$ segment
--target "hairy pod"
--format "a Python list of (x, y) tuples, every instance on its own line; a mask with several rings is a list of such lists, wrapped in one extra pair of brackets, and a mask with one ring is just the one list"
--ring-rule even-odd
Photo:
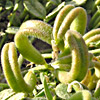
[(55, 72), (57, 73), (57, 76), (60, 81), (61, 82), (66, 84), (67, 83), (71, 82), (75, 80), (81, 81), (85, 76), (87, 72), (89, 64), (89, 56), (87, 47), (82, 37), (79, 33), (75, 31), (70, 30), (68, 31), (67, 32), (65, 36), (66, 40), (68, 43), (71, 50), (72, 56), (72, 64), (71, 68), (69, 72), (63, 71), (59, 71)]
[(89, 50), (90, 53), (94, 54), (94, 56), (96, 56), (100, 55), (100, 49), (92, 49), (94, 50)]
[(87, 46), (90, 46), (88, 45), (92, 42), (95, 42), (100, 40), (100, 28), (96, 29), (94, 29), (86, 33), (83, 37), (83, 38), (85, 41)]
[(27, 29), (27, 30), (30, 29), (28, 30), (34, 33), (32, 34), (33, 33), (29, 34), (29, 31), (27, 34), (31, 35), (44, 41), (48, 43), (49, 44), (51, 44), (51, 40), (53, 39), (52, 32), (53, 28), (48, 24), (42, 21), (38, 20), (29, 20), (27, 21), (21, 24), (23, 25), (20, 26), (20, 30)]
[(59, 43), (62, 38), (63, 40), (64, 35), (70, 27), (71, 30), (76, 30), (77, 31), (81, 34), (83, 35), (85, 31), (87, 22), (87, 16), (86, 12), (83, 8), (79, 7), (74, 8), (74, 6), (72, 5), (66, 5), (65, 7), (61, 9), (57, 16), (55, 20), (53, 31), (53, 35), (54, 39), (58, 45), (58, 43)]
[(4, 73), (4, 74), (9, 85), (15, 92), (25, 92), (27, 93), (32, 92), (33, 88), (34, 89), (36, 82), (36, 78), (34, 73), (30, 71), (26, 74), (25, 79), (25, 81), (23, 78), (21, 74), (21, 71), (20, 71), (17, 59), (17, 54), (15, 46), (13, 42), (5, 44), (2, 50), (1, 57), (2, 66)]
[(27, 21), (21, 25), (20, 29), (15, 36), (14, 40), (15, 42), (15, 44), (19, 52), (21, 53), (23, 57), (30, 61), (35, 63), (36, 64), (44, 64), (46, 63), (44, 59), (39, 52), (39, 51), (36, 50), (29, 41), (28, 38), (28, 36), (33, 36), (42, 40), (50, 44), (51, 43), (52, 35), (51, 36), (52, 32), (52, 27), (49, 25), (41, 21), (37, 20), (31, 20)]

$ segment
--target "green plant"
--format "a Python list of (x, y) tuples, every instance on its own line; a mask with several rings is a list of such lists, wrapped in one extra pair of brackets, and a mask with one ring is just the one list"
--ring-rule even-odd
[[(14, 42), (9, 43), (5, 44), (2, 50), (1, 57), (2, 65), (4, 73), (4, 74), (9, 85), (15, 92), (21, 92), (25, 93), (23, 94), (27, 99), (28, 95), (24, 95), (29, 93), (29, 98), (35, 99), (37, 98), (44, 99), (40, 97), (45, 97), (45, 95), (48, 100), (54, 99), (52, 100), (60, 99), (75, 100), (73, 99), (79, 100), (77, 99), (84, 100), (92, 100), (95, 96), (95, 98), (99, 98), (99, 88), (96, 89), (95, 92), (92, 92), (96, 86), (96, 84), (98, 88), (97, 82), (100, 78), (100, 64), (98, 56), (99, 56), (99, 43), (100, 35), (99, 37), (100, 28), (92, 30), (87, 33), (85, 33), (86, 29), (87, 19), (87, 15), (85, 9), (81, 7), (75, 7), (72, 5), (67, 5), (61, 9), (58, 14), (56, 18), (54, 23), (54, 27), (53, 27), (46, 23), (42, 21), (38, 20), (30, 20), (23, 23), (20, 27), (14, 38)], [(33, 36), (42, 40), (46, 42), (52, 46), (52, 53), (42, 54), (33, 46), (29, 40), (29, 36)], [(35, 67), (29, 69), (27, 73), (23, 79), (20, 69), (22, 62), (18, 61), (16, 49), (18, 50), (21, 55), (21, 57), (35, 64)], [(46, 63), (46, 58), (50, 58), (53, 60), (49, 63)], [(90, 79), (90, 81), (88, 81), (88, 76)], [(64, 96), (60, 94), (61, 93), (65, 94), (64, 95)], [(92, 48), (91, 44), (93, 44)], [(96, 50), (98, 51), (96, 54)], [(43, 85), (39, 87), (39, 85)]]

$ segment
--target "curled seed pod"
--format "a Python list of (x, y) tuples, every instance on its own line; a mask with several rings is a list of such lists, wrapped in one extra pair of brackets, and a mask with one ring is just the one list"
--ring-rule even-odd
[[(32, 32), (34, 33), (29, 35), (33, 35), (33, 36), (42, 40), (50, 44), (51, 44), (51, 40), (53, 39), (52, 33), (52, 29), (53, 29), (50, 25), (42, 21), (38, 20), (29, 20), (27, 21), (21, 24), (23, 25), (20, 26), (20, 30), (26, 29), (27, 30), (32, 31), (30, 32), (34, 31)], [(28, 32), (27, 34), (29, 34)]]
[(76, 80), (81, 81), (85, 76), (87, 72), (89, 64), (89, 56), (87, 47), (82, 37), (79, 33), (75, 31), (70, 30), (68, 31), (67, 32), (65, 36), (66, 40), (68, 43), (72, 53), (72, 64), (71, 68), (69, 72), (63, 71), (59, 71), (59, 69), (56, 73), (58, 78), (60, 82), (65, 83), (65, 84), (74, 81), (72, 80)]
[(25, 58), (30, 61), (35, 63), (36, 64), (44, 64), (46, 63), (44, 59), (39, 52), (39, 51), (36, 50), (29, 41), (28, 39), (28, 35), (29, 37), (30, 35), (41, 39), (42, 40), (43, 40), (50, 44), (51, 42), (52, 35), (51, 37), (52, 29), (53, 28), (49, 25), (41, 21), (35, 20), (29, 20), (31, 21), (27, 21), (21, 25), (23, 26), (20, 27), (20, 29), (15, 36), (14, 40), (15, 42), (15, 44), (17, 48), (24, 58)]
[(55, 20), (53, 31), (53, 35), (55, 42), (56, 40), (57, 45), (61, 39), (62, 39), (64, 35), (70, 27), (71, 30), (76, 30), (77, 31), (81, 34), (83, 35), (85, 31), (87, 22), (87, 16), (86, 12), (83, 8), (79, 7), (74, 8), (74, 6), (72, 5), (66, 5), (65, 7), (61, 9), (61, 10), (58, 14)]
[(92, 96), (90, 92), (91, 91), (86, 90), (82, 90), (80, 91), (79, 91), (72, 95), (68, 100), (92, 100)]
[[(5, 44), (2, 50), (1, 56), (1, 60), (4, 73), (4, 74), (9, 85), (15, 92), (25, 92), (27, 93), (32, 92), (33, 88), (34, 89), (36, 82), (36, 78), (34, 73), (30, 71), (26, 74), (28, 75), (26, 76), (25, 77), (25, 81), (23, 78), (21, 74), (21, 71), (20, 71), (17, 59), (17, 54), (15, 46), (13, 42)], [(27, 76), (27, 79), (26, 78)]]
[(83, 36), (83, 38), (85, 41), (87, 46), (90, 46), (88, 45), (92, 42), (95, 42), (99, 40), (100, 40), (100, 28), (96, 29), (94, 29), (90, 31)]

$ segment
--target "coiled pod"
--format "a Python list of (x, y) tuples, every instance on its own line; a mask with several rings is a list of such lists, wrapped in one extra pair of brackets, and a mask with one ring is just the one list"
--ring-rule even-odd
[[(96, 28), (98, 29), (94, 29), (86, 33), (83, 37), (84, 41), (85, 39), (86, 44), (88, 47), (89, 48), (91, 43), (94, 42), (96, 43), (97, 42), (100, 40), (100, 28)], [(96, 56), (100, 53), (100, 49), (97, 47), (98, 48), (94, 47), (96, 48), (92, 50), (89, 50), (89, 52), (94, 54)]]
[(100, 40), (100, 28), (96, 29), (94, 29), (85, 34), (83, 37), (85, 41), (87, 46), (89, 46), (89, 45), (91, 42), (95, 42), (99, 40)]
[(59, 71), (59, 69), (56, 73), (58, 78), (60, 82), (65, 83), (65, 84), (74, 81), (72, 80), (76, 80), (81, 81), (85, 76), (87, 72), (89, 64), (89, 56), (87, 47), (82, 37), (79, 33), (75, 31), (70, 30), (66, 32), (65, 38), (67, 42), (68, 43), (71, 50), (72, 56), (72, 64), (71, 68), (69, 72), (63, 71)]
[(36, 83), (36, 79), (35, 74), (31, 71), (30, 71), (25, 75), (24, 80), (21, 74), (21, 71), (20, 71), (17, 59), (17, 54), (15, 46), (16, 45), (12, 42), (10, 43), (5, 44), (2, 50), (1, 56), (1, 60), (4, 73), (4, 74), (9, 85), (15, 92), (25, 92), (27, 93), (32, 92), (33, 88), (34, 89)]
[(34, 62), (36, 64), (46, 64), (45, 60), (44, 59), (41, 55), (32, 45), (29, 41), (28, 39), (28, 35), (29, 37), (30, 35), (40, 39), (50, 44), (51, 43), (52, 35), (52, 27), (49, 25), (41, 21), (37, 20), (31, 20), (27, 21), (21, 25), (20, 29), (15, 36), (14, 40), (15, 42), (15, 44), (18, 50), (22, 55), (22, 56), (31, 62)]
[(65, 7), (61, 9), (57, 16), (55, 20), (53, 31), (53, 35), (55, 42), (56, 40), (57, 45), (60, 41), (61, 40), (63, 39), (64, 35), (70, 27), (71, 30), (76, 30), (77, 31), (81, 34), (83, 35), (85, 31), (87, 22), (87, 16), (86, 12), (83, 8), (79, 7), (74, 8), (74, 6), (72, 5), (66, 5)]

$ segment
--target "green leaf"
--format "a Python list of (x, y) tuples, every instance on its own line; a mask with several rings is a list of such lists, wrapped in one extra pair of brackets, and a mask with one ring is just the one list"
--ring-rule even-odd
[(19, 27), (8, 27), (7, 30), (5, 30), (7, 33), (12, 34), (16, 34), (19, 29)]
[(67, 90), (67, 85), (61, 83), (59, 84), (58, 84), (55, 90), (57, 96), (63, 99), (68, 99), (71, 95), (71, 93), (68, 93)]
[(86, 10), (89, 15), (94, 9), (95, 4), (94, 0), (87, 0), (86, 4), (83, 6)]
[(5, 100), (9, 98), (10, 97), (16, 93), (12, 91), (14, 90), (10, 89), (6, 89), (0, 92), (0, 100)]
[(13, 7), (13, 3), (11, 1), (7, 1), (5, 7), (7, 10), (11, 9)]
[(27, 98), (27, 94), (23, 93), (18, 93), (14, 95), (9, 98), (8, 100), (21, 100), (25, 98), (26, 96)]
[(87, 0), (71, 0), (76, 2), (76, 4), (80, 5), (85, 4)]
[(45, 18), (46, 14), (46, 11), (43, 5), (39, 2), (37, 1), (39, 0), (24, 0), (24, 6), (28, 12), (30, 12), (32, 15), (37, 17), (41, 19)]
[(6, 89), (0, 92), (0, 100), (21, 100), (26, 97), (27, 97), (27, 94), (23, 93), (16, 93), (11, 89)]
[(66, 2), (63, 2), (57, 6), (52, 12), (48, 14), (44, 20), (45, 22), (49, 22), (50, 20), (54, 18), (61, 9), (62, 8), (64, 7), (65, 3)]
[(5, 89), (9, 88), (8, 84), (4, 83), (0, 83), (0, 91), (4, 89)]
[(10, 14), (8, 18), (9, 18), (8, 28), (9, 27), (12, 25), (16, 26), (20, 26), (21, 22), (21, 20), (18, 16), (16, 12), (14, 12)]
[(45, 94), (48, 100), (52, 100), (53, 98), (48, 87), (46, 80), (43, 74), (44, 73), (40, 73), (41, 82), (43, 83), (44, 89)]
[(51, 0), (49, 1), (55, 5), (57, 5), (61, 3), (61, 0)]

